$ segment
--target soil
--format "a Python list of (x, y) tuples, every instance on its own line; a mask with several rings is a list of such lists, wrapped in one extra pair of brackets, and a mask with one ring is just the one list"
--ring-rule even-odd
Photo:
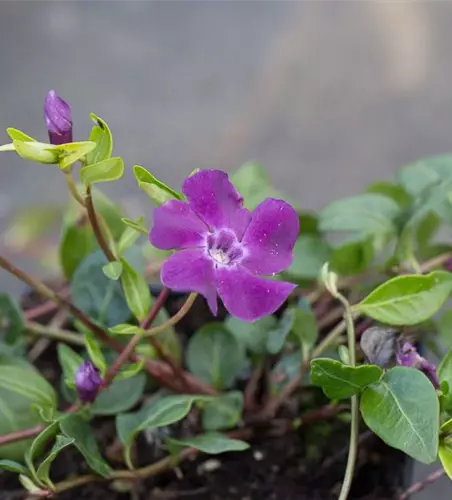
[[(177, 468), (141, 482), (91, 483), (63, 493), (57, 497), (62, 500), (158, 500), (173, 499), (220, 500), (336, 500), (341, 486), (347, 454), (349, 423), (338, 418), (299, 426), (297, 430), (290, 427), (288, 418), (294, 415), (280, 415), (272, 426), (254, 428), (248, 451), (211, 456), (202, 454), (186, 459)], [(349, 500), (395, 500), (410, 481), (412, 463), (401, 453), (387, 446), (363, 427), (354, 479)], [(183, 436), (188, 431), (185, 424), (161, 430), (155, 434), (141, 435), (135, 448), (135, 464), (146, 465), (166, 456), (159, 439), (161, 431)], [(113, 419), (102, 418), (95, 421), (95, 432), (101, 451), (115, 468), (125, 468), (121, 460), (122, 452), (115, 438)], [(52, 468), (52, 479), (56, 482), (91, 473), (76, 449), (69, 449), (61, 453)], [(13, 500), (26, 498), (14, 474), (0, 473), (0, 500)], [(60, 373), (53, 346), (40, 359), (40, 368), (45, 376), (54, 382), (59, 379)], [(205, 308), (199, 304), (193, 316), (182, 325), (185, 335), (199, 326), (200, 317), (206, 316)], [(317, 402), (324, 396), (316, 393), (313, 400)], [(175, 304), (169, 304), (168, 310), (175, 308)]]

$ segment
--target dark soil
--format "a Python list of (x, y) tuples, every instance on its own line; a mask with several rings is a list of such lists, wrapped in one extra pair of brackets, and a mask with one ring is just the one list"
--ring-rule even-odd
[[(60, 500), (156, 500), (163, 499), (230, 500), (337, 500), (345, 468), (348, 442), (349, 424), (338, 419), (318, 422), (292, 430), (285, 420), (280, 418), (277, 425), (255, 428), (249, 451), (213, 456), (201, 455), (185, 460), (175, 469), (141, 482), (90, 483), (59, 495)], [(363, 427), (354, 479), (349, 500), (395, 500), (411, 479), (411, 462), (401, 453), (388, 447)], [(123, 469), (122, 451), (115, 438), (113, 419), (97, 419), (95, 423), (96, 435), (102, 452), (114, 468)], [(82, 458), (73, 448), (61, 453), (52, 468), (52, 479), (56, 482), (90, 473)], [(135, 463), (145, 465), (160, 459), (166, 454), (159, 442), (159, 435), (143, 435), (138, 439), (135, 451)], [(23, 490), (14, 475), (7, 473), (0, 474), (0, 500), (13, 500), (25, 498)], [(58, 386), (59, 370), (54, 349), (50, 348), (41, 359), (40, 368), (45, 376)], [(186, 334), (196, 328), (205, 311), (201, 306), (192, 317), (193, 325), (187, 320), (183, 325)], [(180, 435), (188, 430), (180, 425), (164, 431)], [(173, 309), (175, 304), (169, 304), (169, 309)]]

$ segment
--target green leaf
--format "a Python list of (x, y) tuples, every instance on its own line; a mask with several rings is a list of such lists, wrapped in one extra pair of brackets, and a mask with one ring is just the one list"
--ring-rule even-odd
[(319, 235), (308, 235), (301, 235), (296, 241), (294, 249), (294, 258), (292, 263), (286, 272), (291, 276), (298, 279), (316, 279), (318, 276), (325, 262), (329, 261), (331, 249), (325, 240)]
[(218, 454), (226, 452), (239, 451), (243, 451), (249, 448), (249, 444), (240, 440), (230, 438), (227, 436), (219, 433), (212, 432), (201, 435), (180, 439), (167, 438), (167, 441), (173, 445), (176, 445), (182, 447), (189, 447), (194, 448), (208, 454)]
[(15, 147), (13, 143), (8, 143), (10, 144), (0, 145), (0, 152), (9, 152), (16, 151)]
[(125, 366), (121, 369), (119, 373), (115, 376), (115, 380), (124, 380), (128, 379), (137, 375), (143, 370), (145, 363), (144, 361), (140, 361), (138, 362), (132, 363)]
[(6, 129), (8, 135), (13, 141), (16, 140), (27, 142), (36, 142), (36, 140), (23, 132), (17, 129), (13, 128), (7, 128), (7, 131)]
[(290, 307), (285, 310), (280, 318), (276, 327), (269, 331), (266, 345), (266, 349), (268, 353), (272, 354), (276, 354), (282, 349), (289, 334), (292, 330), (294, 325), (297, 312), (295, 307)]
[(144, 277), (138, 274), (128, 263), (124, 258), (120, 258), (123, 265), (123, 272), (121, 277), (121, 281), (127, 304), (132, 312), (138, 320), (142, 321), (146, 318), (151, 306), (151, 296), (148, 284)]
[(452, 155), (443, 155), (423, 158), (398, 170), (396, 176), (397, 180), (406, 191), (416, 198), (424, 191), (435, 184), (452, 176)]
[(65, 379), (66, 384), (70, 387), (75, 387), (75, 375), (77, 371), (84, 361), (83, 358), (74, 351), (68, 346), (64, 344), (60, 343), (57, 348), (57, 353), (59, 362), (62, 369), (63, 375)]
[(296, 309), (295, 310), (295, 316), (292, 330), (299, 342), (302, 348), (306, 351), (310, 351), (315, 344), (317, 340), (319, 333), (316, 317), (308, 301), (304, 296), (299, 301)]
[(124, 224), (133, 229), (134, 229), (140, 233), (148, 235), (150, 231), (148, 227), (145, 226), (143, 217), (141, 217), (135, 221), (132, 220), (127, 218), (123, 218), (121, 219)]
[(372, 262), (374, 257), (374, 249), (373, 240), (371, 237), (363, 238), (349, 240), (338, 246), (333, 249), (330, 259), (330, 265), (332, 270), (342, 276), (351, 276), (359, 274), (368, 269)]
[(439, 445), (438, 455), (442, 465), (449, 478), (452, 479), (452, 443), (450, 439), (440, 440)]
[[(57, 396), (52, 386), (29, 364), (21, 360), (21, 364), (0, 364), (0, 436), (37, 426), (43, 423), (41, 416), (35, 411), (36, 407), (57, 409)], [(0, 447), (0, 459), (22, 460), (25, 452), (30, 447), (31, 439), (26, 439)]]
[[(119, 281), (111, 280), (105, 276), (102, 269), (107, 261), (101, 250), (98, 250), (85, 258), (77, 268), (73, 276), (71, 283), (71, 298), (74, 304), (83, 312), (87, 315), (100, 323), (110, 327), (126, 321), (130, 318), (130, 311), (121, 288)], [(124, 262), (121, 263), (124, 265), (122, 277), (124, 279), (125, 269)]]
[(124, 163), (122, 158), (118, 157), (114, 157), (103, 160), (97, 163), (88, 165), (80, 169), (80, 180), (86, 185), (90, 185), (102, 182), (109, 182), (117, 180), (121, 178), (124, 172)]
[(264, 199), (268, 198), (287, 199), (281, 193), (272, 186), (268, 175), (263, 166), (257, 162), (247, 162), (240, 167), (231, 177), (231, 181), (244, 199), (244, 206), (253, 211)]
[(393, 325), (411, 325), (420, 323), (432, 317), (442, 306), (447, 299), (452, 289), (452, 275), (444, 271), (436, 271), (426, 275), (406, 275), (393, 278), (379, 286), (357, 305), (354, 309), (378, 321)]
[(111, 470), (109, 466), (101, 456), (97, 443), (90, 425), (86, 422), (79, 415), (71, 414), (60, 420), (60, 427), (63, 434), (67, 437), (74, 440), (73, 444), (84, 457), (88, 465), (94, 472), (103, 477), (109, 477)]
[(103, 272), (105, 276), (112, 280), (116, 280), (115, 281), (119, 279), (122, 273), (123, 267), (122, 262), (118, 261), (114, 261), (106, 264), (102, 267)]
[(30, 493), (39, 497), (44, 497), (45, 490), (43, 490), (38, 486), (28, 477), (24, 475), (19, 475), (19, 479), (23, 487)]
[(270, 377), (270, 392), (272, 396), (279, 394), (290, 381), (300, 373), (300, 371), (302, 360), (302, 354), (300, 349), (289, 354), (283, 355), (273, 368)]
[(10, 460), (4, 459), (6, 460), (0, 460), (0, 470), (4, 470), (10, 472), (24, 475), (25, 476), (29, 476), (30, 472), (25, 466), (20, 463)]
[(34, 438), (30, 446), (27, 450), (24, 455), (25, 462), (31, 473), (31, 475), (34, 480), (38, 485), (42, 485), (42, 484), (37, 474), (34, 464), (35, 459), (43, 452), (47, 443), (54, 438), (58, 431), (58, 422), (54, 422), (49, 425), (41, 432)]
[(60, 169), (64, 170), (72, 165), (78, 161), (83, 159), (87, 154), (95, 149), (96, 145), (94, 142), (88, 141), (82, 142), (74, 142), (60, 145), (56, 146), (59, 154), (59, 163)]
[(452, 346), (452, 309), (447, 309), (439, 318), (437, 322), (438, 328), (438, 332), (444, 342), (448, 346)]
[(154, 176), (142, 166), (136, 165), (133, 168), (134, 175), (138, 183), (139, 188), (143, 190), (156, 205), (158, 206), (172, 199), (183, 199), (182, 195), (154, 177)]
[(92, 362), (99, 370), (103, 377), (107, 370), (107, 366), (104, 355), (103, 355), (101, 347), (97, 339), (91, 333), (87, 333), (84, 337), (85, 337), (85, 342), (89, 358)]
[(214, 386), (218, 390), (230, 387), (246, 366), (247, 364), (244, 351), (244, 346), (239, 343), (234, 335), (226, 327), (219, 323), (211, 323), (205, 325), (192, 336), (189, 342), (187, 350), (187, 365), (192, 373), (204, 381)]
[(0, 294), (0, 340), (8, 345), (15, 345), (21, 338), (21, 334), (24, 328), (24, 324), (22, 311), (16, 301), (10, 296), (6, 294)]
[(439, 414), (439, 403), (434, 387), (423, 373), (413, 368), (396, 367), (389, 370), (378, 383), (365, 389), (361, 397), (361, 412), (364, 420), (368, 427), (390, 446), (400, 450), (417, 460), (424, 463), (431, 463), (436, 460), (438, 452)]
[(32, 142), (19, 140), (13, 140), (14, 149), (19, 156), (25, 159), (46, 164), (55, 164), (59, 163), (60, 153), (57, 146), (52, 145), (35, 141)]
[(57, 435), (56, 440), (52, 448), (46, 458), (42, 462), (39, 466), (36, 474), (38, 479), (45, 485), (51, 487), (49, 488), (54, 489), (54, 486), (49, 476), (50, 472), (50, 468), (53, 462), (59, 453), (64, 449), (74, 443), (75, 440), (62, 435)]
[[(452, 385), (452, 346), (442, 360), (438, 368), (438, 377), (441, 383), (447, 382), (450, 388)], [(443, 396), (443, 405), (445, 410), (452, 410), (452, 395), (450, 391)]]
[(153, 429), (168, 426), (185, 418), (190, 411), (193, 404), (198, 401), (208, 401), (212, 398), (205, 396), (179, 395), (172, 395), (159, 398), (149, 404), (139, 411), (134, 413), (125, 414), (121, 414), (116, 417), (116, 428), (119, 439), (125, 445), (125, 457), (127, 465), (132, 468), (130, 453), (131, 446), (137, 434), (146, 429)]
[[(126, 250), (134, 245), (140, 236), (141, 236), (141, 232), (138, 232), (136, 228), (132, 227), (127, 227), (121, 237), (118, 243), (118, 251), (119, 255), (123, 255)], [(145, 218), (141, 217), (137, 222), (137, 225), (142, 224)]]
[(112, 415), (129, 410), (136, 405), (143, 394), (146, 383), (146, 376), (143, 374), (139, 374), (127, 379), (116, 378), (109, 388), (103, 391), (99, 394), (91, 408), (91, 412), (95, 415), (100, 415), (105, 416)]
[(243, 408), (243, 394), (238, 391), (232, 391), (219, 396), (203, 406), (202, 421), (203, 429), (207, 431), (227, 430), (236, 426), (241, 419)]
[(273, 316), (267, 316), (252, 323), (242, 321), (233, 316), (228, 316), (224, 324), (229, 331), (234, 335), (240, 344), (245, 346), (246, 349), (253, 353), (261, 355), (267, 353), (267, 343), (270, 332), (276, 327), (278, 320)]
[(317, 358), (311, 361), (311, 383), (322, 388), (325, 395), (331, 399), (345, 399), (357, 394), (370, 385), (376, 382), (381, 378), (383, 371), (379, 366), (373, 365), (363, 365), (355, 367), (345, 365), (338, 361), (325, 358)]
[(321, 231), (343, 231), (359, 233), (370, 235), (379, 235), (390, 236), (396, 234), (396, 227), (394, 223), (395, 218), (400, 215), (400, 208), (396, 202), (390, 198), (379, 194), (371, 193), (366, 193), (336, 201), (330, 204), (320, 212), (319, 223)]
[(92, 128), (89, 138), (90, 141), (96, 144), (96, 148), (87, 155), (86, 162), (89, 165), (94, 164), (111, 157), (113, 145), (113, 140), (111, 132), (106, 122), (99, 117), (92, 113), (91, 112), (90, 117), (95, 124)]
[(367, 192), (372, 193), (380, 194), (390, 198), (394, 200), (399, 206), (405, 208), (409, 206), (412, 202), (412, 197), (404, 188), (397, 184), (393, 182), (389, 181), (377, 181), (366, 188)]
[(113, 334), (118, 335), (131, 335), (144, 334), (144, 329), (136, 325), (126, 324), (119, 324), (114, 327), (110, 328), (109, 327), (109, 331)]

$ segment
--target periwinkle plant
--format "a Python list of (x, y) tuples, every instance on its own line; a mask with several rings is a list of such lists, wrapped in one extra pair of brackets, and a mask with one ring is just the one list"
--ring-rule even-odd
[[(125, 170), (123, 159), (112, 156), (113, 138), (106, 121), (91, 114), (94, 125), (87, 141), (74, 142), (71, 106), (52, 90), (45, 99), (44, 113), (49, 142), (40, 142), (13, 127), (6, 130), (12, 142), (0, 147), (0, 151), (13, 151), (26, 160), (49, 165), (65, 175), (71, 202), (64, 219), (58, 254), (65, 285), (61, 293), (27, 274), (1, 255), (0, 266), (40, 294), (47, 302), (24, 312), (7, 294), (0, 297), (1, 312), (7, 321), (1, 332), (0, 381), (0, 467), (18, 474), (25, 489), (33, 495), (47, 497), (97, 479), (131, 481), (168, 469), (194, 452), (215, 453), (248, 449), (257, 425), (271, 426), (275, 416), (303, 383), (326, 395), (318, 419), (348, 411), (351, 421), (350, 448), (339, 500), (349, 497), (355, 466), (361, 420), (389, 445), (426, 464), (439, 458), (446, 473), (452, 478), (452, 351), (442, 352), (438, 368), (421, 354), (414, 339), (424, 342), (426, 328), (450, 344), (451, 310), (438, 314), (452, 293), (451, 244), (435, 241), (437, 229), (450, 223), (450, 194), (452, 190), (452, 156), (429, 158), (401, 169), (395, 182), (383, 181), (368, 187), (365, 193), (334, 202), (317, 213), (308, 213), (290, 203), (272, 186), (259, 164), (247, 163), (230, 176), (216, 169), (187, 173), (181, 192), (166, 185), (141, 165), (132, 167), (138, 185), (156, 207), (135, 221), (97, 189), (99, 183), (119, 181)], [(53, 388), (26, 360), (25, 339), (43, 336), (56, 341), (64, 402)], [(169, 457), (135, 471), (132, 449), (137, 433), (162, 427)], [(116, 437), (123, 446), (125, 469), (112, 469), (98, 447), (92, 423), (99, 416), (115, 419)], [(53, 460), (67, 447), (76, 447), (82, 454), (92, 474), (55, 483), (51, 480)], [(196, 302), (206, 301), (213, 320), (193, 333), (184, 347), (175, 328)], [(13, 223), (36, 251), (40, 244), (23, 229), (32, 227), (34, 236), (48, 228), (33, 207), (24, 223), (22, 217)], [(286, 432), (295, 432), (301, 415), (312, 410), (303, 398), (294, 398), (283, 414), (290, 417)], [(71, 314), (65, 328), (35, 322), (60, 309)], [(166, 428), (186, 418), (195, 407), (200, 419), (192, 418), (186, 427), (191, 435), (175, 435)], [(166, 306), (172, 290), (188, 294), (178, 311), (170, 318)], [(158, 275), (163, 288), (155, 300), (149, 290)], [(20, 415), (20, 423), (6, 417), (11, 413)], [(42, 446), (53, 439), (53, 448)], [(218, 299), (224, 306), (219, 314)]]

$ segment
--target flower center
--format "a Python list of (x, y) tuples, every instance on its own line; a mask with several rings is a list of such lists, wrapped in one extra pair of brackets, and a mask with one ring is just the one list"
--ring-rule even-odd
[(231, 265), (236, 263), (243, 257), (243, 248), (233, 232), (223, 229), (217, 232), (209, 234), (207, 238), (207, 249), (209, 254), (217, 264), (224, 265)]

